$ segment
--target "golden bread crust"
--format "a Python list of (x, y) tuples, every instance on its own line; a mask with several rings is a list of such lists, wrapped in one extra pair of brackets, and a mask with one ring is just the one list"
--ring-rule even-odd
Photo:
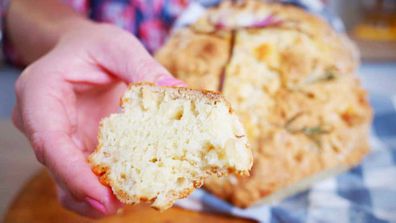
[[(357, 78), (356, 71), (358, 63), (356, 48), (347, 38), (337, 33), (323, 20), (300, 9), (290, 6), (263, 3), (259, 1), (248, 0), (235, 3), (227, 1), (208, 11), (205, 15), (189, 27), (184, 28), (182, 32), (189, 32), (188, 39), (184, 39), (177, 31), (156, 57), (176, 76), (193, 86), (212, 89), (219, 80), (219, 71), (224, 70), (224, 80), (222, 92), (241, 120), (247, 132), (254, 156), (254, 164), (249, 177), (241, 177), (231, 176), (219, 178), (213, 177), (205, 181), (205, 188), (217, 196), (241, 207), (247, 207), (306, 178), (340, 166), (350, 167), (358, 164), (368, 151), (368, 133), (372, 115), (366, 93), (362, 88)], [(192, 45), (200, 43), (202, 36), (218, 38), (218, 33), (229, 33), (234, 40), (232, 46), (225, 44), (217, 46), (227, 48), (219, 52), (232, 54), (226, 62), (222, 61), (224, 68), (216, 68), (217, 72), (208, 73), (210, 82), (200, 80), (201, 70), (190, 69), (188, 75), (183, 68), (178, 70), (178, 58), (187, 58), (185, 63), (194, 64), (206, 55), (201, 50), (199, 57), (192, 56), (195, 52), (180, 51), (172, 42), (189, 41)], [(208, 61), (208, 68), (213, 65)], [(207, 53), (208, 58), (214, 55)], [(190, 51), (196, 50), (191, 46)]]
[[(229, 51), (230, 32), (220, 32), (209, 35), (204, 33), (198, 33), (188, 29), (182, 29), (173, 36), (162, 49), (156, 53), (156, 59), (160, 61), (171, 73), (177, 74), (177, 77), (191, 83), (189, 86), (193, 88), (199, 89), (218, 90), (220, 77), (228, 57)], [(194, 75), (189, 74), (194, 73)]]

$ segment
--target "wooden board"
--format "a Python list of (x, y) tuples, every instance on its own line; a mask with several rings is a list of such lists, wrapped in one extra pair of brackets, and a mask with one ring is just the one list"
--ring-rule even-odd
[(122, 213), (114, 216), (96, 220), (79, 216), (62, 208), (56, 198), (54, 184), (46, 171), (40, 171), (37, 175), (30, 180), (23, 188), (11, 205), (5, 216), (5, 223), (32, 223), (36, 222), (45, 223), (55, 222), (60, 223), (73, 222), (86, 223), (97, 222), (104, 223), (137, 222), (148, 223), (152, 222), (161, 223), (174, 223), (178, 222), (201, 223), (219, 222), (246, 223), (251, 221), (235, 218), (229, 216), (189, 211), (174, 207), (162, 213), (160, 213), (145, 205), (130, 206), (126, 207)]

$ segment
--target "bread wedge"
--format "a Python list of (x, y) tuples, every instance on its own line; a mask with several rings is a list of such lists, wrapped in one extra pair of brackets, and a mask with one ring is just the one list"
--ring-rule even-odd
[(96, 174), (100, 176), (101, 182), (110, 186), (118, 199), (122, 202), (128, 204), (136, 204), (142, 202), (150, 202), (153, 208), (164, 210), (172, 206), (176, 200), (188, 196), (196, 188), (201, 187), (205, 179), (211, 175), (223, 176), (229, 173), (240, 175), (247, 175), (252, 165), (252, 156), (244, 129), (228, 103), (219, 93), (174, 87), (161, 87), (150, 84), (134, 84), (129, 87), (122, 99), (122, 112), (110, 115), (101, 121), (98, 138), (99, 144), (96, 150), (90, 155), (88, 160)]

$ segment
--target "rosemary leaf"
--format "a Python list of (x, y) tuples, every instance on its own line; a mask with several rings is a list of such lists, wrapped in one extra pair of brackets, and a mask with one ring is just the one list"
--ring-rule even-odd
[(326, 134), (330, 132), (326, 130), (325, 131), (322, 127), (318, 126), (315, 126), (317, 127), (305, 127), (301, 129), (301, 132), (308, 136), (312, 136), (317, 135)]
[(286, 130), (293, 134), (298, 133), (302, 133), (307, 137), (319, 148), (321, 148), (321, 135), (329, 133), (329, 131), (324, 129), (320, 126), (310, 127), (306, 127), (299, 129), (295, 130), (291, 129), (286, 126)]
[(319, 78), (318, 77), (318, 81), (330, 81), (336, 79), (336, 75), (333, 70), (326, 70), (324, 75)]
[(302, 115), (303, 115), (303, 112), (298, 112), (285, 122), (284, 127), (288, 130), (290, 130), (290, 125), (298, 118)]

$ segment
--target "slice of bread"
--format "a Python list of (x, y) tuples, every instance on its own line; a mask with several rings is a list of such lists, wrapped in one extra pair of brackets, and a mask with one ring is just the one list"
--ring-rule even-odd
[(228, 103), (219, 93), (208, 91), (193, 90), (187, 88), (161, 87), (150, 84), (136, 84), (130, 86), (122, 99), (122, 113), (113, 114), (102, 120), (99, 132), (99, 144), (96, 150), (89, 157), (89, 161), (95, 173), (100, 176), (101, 182), (110, 186), (118, 199), (122, 202), (128, 204), (135, 204), (141, 202), (151, 202), (154, 208), (161, 210), (171, 207), (176, 200), (187, 196), (196, 188), (202, 186), (204, 179), (211, 175), (223, 176), (229, 173), (247, 176), (252, 165), (252, 156), (244, 129)]

